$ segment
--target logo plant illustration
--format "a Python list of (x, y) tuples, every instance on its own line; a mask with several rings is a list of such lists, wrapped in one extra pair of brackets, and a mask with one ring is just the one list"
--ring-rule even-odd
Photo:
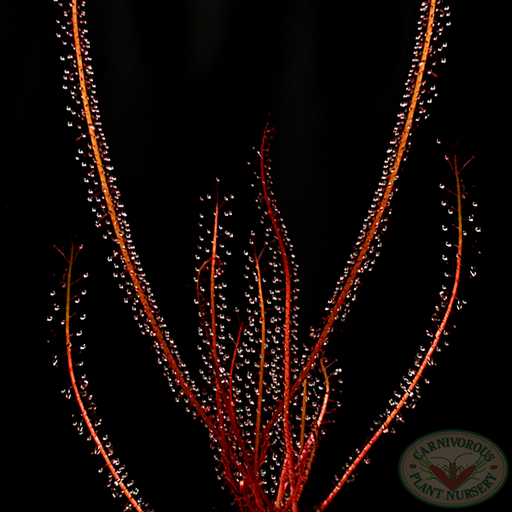
[(425, 456), (420, 462), (420, 468), (422, 471), (431, 474), (426, 480), (436, 479), (451, 490), (455, 490), (465, 482), (470, 479), (477, 479), (474, 475), (483, 472), (486, 466), (486, 461), (482, 456), (478, 456), (474, 463), (466, 467), (456, 466), (457, 459), (465, 455), (473, 455), (469, 453), (458, 455), (452, 462), (444, 457), (430, 457), (445, 460), (450, 464), (439, 467), (435, 465)]
[[(247, 304), (242, 307), (238, 325), (231, 318), (226, 296), (225, 268), (231, 234), (222, 221), (232, 213), (227, 209), (231, 197), (221, 197), (218, 182), (215, 195), (208, 198), (213, 206), (210, 225), (203, 221), (200, 249), (203, 253), (197, 267), (195, 282), (204, 368), (200, 371), (202, 382), (196, 382), (187, 369), (158, 307), (137, 253), (113, 172), (95, 94), (83, 0), (64, 2), (59, 34), (66, 50), (65, 86), (71, 94), (70, 110), (79, 133), (79, 159), (86, 173), (90, 200), (97, 224), (114, 246), (111, 260), (141, 330), (152, 338), (155, 351), (174, 392), (187, 409), (206, 427), (220, 474), (240, 511), (299, 512), (300, 499), (308, 483), (329, 411), (338, 406), (334, 397), (339, 371), (325, 352), (336, 324), (345, 319), (364, 272), (371, 269), (379, 255), (397, 179), (410, 147), (411, 133), (425, 113), (432, 94), (428, 85), (437, 61), (438, 39), (448, 22), (449, 8), (435, 0), (425, 1), (421, 8), (415, 47), (405, 91), (378, 187), (353, 250), (336, 285), (320, 326), (305, 340), (298, 340), (297, 267), (284, 223), (272, 191), (270, 146), (274, 130), (266, 125), (259, 150), (255, 185), (261, 221), (260, 232), (255, 226), (246, 255)], [(445, 229), (452, 234), (453, 266), (447, 275), (450, 284), (443, 286), (433, 319), (434, 325), (427, 348), (421, 348), (410, 371), (365, 445), (345, 467), (331, 490), (316, 506), (316, 512), (325, 511), (376, 442), (402, 414), (402, 409), (415, 403), (423, 374), (445, 334), (450, 314), (463, 303), (456, 297), (463, 267), (463, 244), (467, 223), (473, 220), (463, 212), (466, 194), (459, 175), (471, 159), (461, 160), (456, 151), (446, 157), (454, 178), (453, 201), (448, 206), (455, 222)], [(67, 394), (76, 401), (80, 410), (79, 431), (85, 432), (104, 461), (113, 494), (126, 499), (126, 510), (148, 511), (118, 459), (114, 457), (111, 443), (99, 431), (100, 422), (85, 378), (80, 375), (80, 346), (73, 304), (83, 291), (75, 284), (74, 265), (81, 248), (73, 243), (68, 251), (58, 249), (69, 263), (63, 281), (63, 302), (56, 303), (55, 309), (64, 311), (66, 362), (72, 384)]]

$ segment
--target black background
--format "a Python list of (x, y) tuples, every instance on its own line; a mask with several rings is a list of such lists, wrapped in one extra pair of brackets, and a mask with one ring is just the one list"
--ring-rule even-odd
[[(332, 2), (170, 2), (157, 6), (146, 1), (89, 1), (87, 13), (95, 78), (105, 132), (139, 253), (164, 317), (185, 359), (194, 368), (197, 325), (193, 285), (198, 212), (209, 213), (198, 197), (215, 191), (215, 177), (219, 177), (222, 194), (235, 193), (233, 226), (237, 248), (250, 238), (243, 211), (252, 177), (251, 161), (268, 118), (277, 130), (272, 148), (275, 190), (299, 263), (302, 337), (321, 320), (323, 309), (356, 239), (378, 181), (412, 55), (420, 2), (403, 0), (336, 5)], [(4, 461), (10, 492), (22, 510), (49, 504), (54, 511), (123, 510), (123, 504), (110, 498), (105, 476), (96, 474), (101, 461), (89, 455), (93, 447), (73, 431), (71, 415), (75, 408), (59, 392), (67, 386), (65, 370), (51, 368), (52, 355), (63, 351), (45, 318), (52, 313), (51, 290), (57, 288), (65, 263), (52, 246), (68, 246), (70, 230), (86, 244), (78, 262), (88, 272), (87, 295), (79, 309), (89, 317), (84, 324), (85, 370), (107, 434), (147, 502), (157, 511), (169, 509), (229, 510), (230, 497), (218, 484), (205, 429), (176, 403), (151, 352), (149, 340), (140, 336), (105, 257), (113, 250), (94, 226), (80, 165), (76, 161), (75, 132), (67, 128), (69, 96), (62, 88), (64, 50), (54, 34), (61, 9), (51, 1), (24, 2), (2, 2), (2, 257), (4, 301)], [(330, 490), (333, 476), (364, 441), (425, 339), (442, 280), (443, 231), (440, 183), (452, 179), (437, 138), (448, 147), (460, 138), (475, 158), (465, 173), (482, 232), (478, 239), (477, 279), (462, 284), (461, 295), (469, 303), (453, 320), (458, 326), (426, 377), (430, 380), (416, 409), (370, 452), (371, 464), (361, 469), (355, 482), (343, 488), (331, 509), (345, 505), (373, 508), (392, 502), (419, 510), (429, 507), (409, 495), (399, 483), (397, 464), (402, 451), (415, 439), (431, 431), (455, 428), (473, 431), (492, 439), (509, 455), (508, 396), (510, 276), (509, 221), (509, 111), (500, 23), (504, 16), (495, 10), (471, 8), (469, 1), (450, 1), (452, 26), (445, 30), (447, 64), (440, 66), (436, 89), (439, 93), (417, 131), (394, 199), (392, 220), (374, 271), (365, 276), (347, 321), (332, 340), (331, 349), (343, 369), (342, 406), (324, 438), (305, 504), (311, 506)], [(506, 490), (480, 508), (496, 506)]]

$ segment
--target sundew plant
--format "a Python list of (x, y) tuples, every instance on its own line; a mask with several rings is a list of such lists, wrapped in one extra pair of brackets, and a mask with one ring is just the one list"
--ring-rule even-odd
[[(224, 184), (212, 183), (212, 193), (203, 199), (209, 210), (202, 215), (194, 287), (198, 315), (202, 368), (189, 368), (180, 355), (180, 339), (173, 339), (172, 322), (168, 326), (143, 268), (121, 198), (101, 121), (93, 76), (84, 0), (63, 1), (58, 34), (64, 46), (64, 87), (70, 92), (70, 123), (77, 130), (78, 160), (82, 166), (95, 221), (107, 243), (112, 244), (111, 264), (140, 331), (149, 338), (174, 396), (206, 428), (221, 483), (230, 492), (234, 504), (240, 511), (302, 511), (301, 499), (314, 468), (330, 414), (340, 406), (338, 395), (340, 384), (340, 365), (326, 348), (343, 336), (334, 329), (345, 320), (364, 274), (373, 268), (382, 248), (398, 176), (411, 147), (411, 134), (427, 113), (427, 107), (435, 95), (433, 81), (439, 69), (442, 30), (449, 25), (449, 8), (442, 2), (431, 0), (422, 3), (409, 74), (377, 188), (355, 244), (326, 303), (325, 314), (304, 340), (298, 328), (298, 268), (289, 236), (272, 188), (271, 163), (273, 128), (266, 124), (254, 161), (254, 192), (260, 223), (249, 227), (249, 240), (244, 255), (244, 304), (231, 305), (227, 291), (231, 285), (227, 271), (231, 254), (231, 196), (223, 194)], [(375, 443), (403, 418), (404, 409), (415, 406), (426, 368), (433, 363), (433, 354), (444, 343), (450, 315), (464, 303), (457, 297), (461, 275), (475, 273), (464, 261), (465, 238), (473, 225), (473, 216), (460, 175), (471, 159), (461, 158), (456, 149), (447, 151), (446, 161), (452, 176), (446, 205), (454, 221), (446, 226), (449, 255), (445, 256), (448, 266), (427, 337), (385, 411), (377, 418), (363, 447), (334, 475), (330, 490), (318, 499), (314, 511), (325, 511), (351, 479)], [(101, 421), (82, 370), (80, 316), (74, 309), (84, 291), (81, 276), (75, 275), (75, 263), (82, 245), (73, 243), (69, 249), (58, 249), (68, 263), (60, 292), (55, 294), (55, 316), (64, 328), (65, 352), (55, 363), (66, 367), (71, 381), (66, 393), (79, 407), (76, 428), (88, 438), (101, 458), (112, 494), (125, 500), (125, 510), (149, 511), (100, 426)]]

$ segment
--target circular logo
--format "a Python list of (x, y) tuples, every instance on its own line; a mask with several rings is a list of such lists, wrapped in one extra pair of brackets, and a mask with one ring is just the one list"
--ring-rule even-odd
[(508, 474), (508, 464), (505, 455), (495, 443), (485, 437), (472, 432), (460, 430), (446, 430), (428, 434), (414, 441), (403, 453), (399, 462), (399, 473), (401, 481), (409, 492), (422, 501), (439, 507), (452, 508), (473, 506), (487, 500), (497, 493), (506, 481)]

